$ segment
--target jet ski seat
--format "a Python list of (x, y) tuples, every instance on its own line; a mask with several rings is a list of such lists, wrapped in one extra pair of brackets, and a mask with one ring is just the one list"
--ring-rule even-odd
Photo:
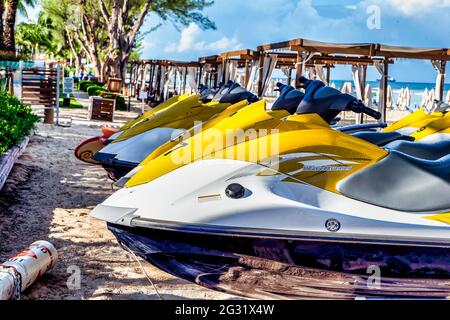
[(276, 85), (280, 88), (280, 95), (273, 105), (271, 109), (272, 111), (281, 110), (287, 110), (290, 114), (294, 114), (305, 95), (302, 91), (296, 90), (293, 86), (284, 85), (280, 83)]
[(337, 188), (342, 194), (354, 199), (379, 206), (401, 211), (417, 212), (441, 211), (450, 209), (450, 154), (435, 161), (417, 158), (398, 151), (391, 151), (389, 155), (379, 162), (348, 177), (338, 183)]
[(384, 146), (390, 150), (394, 150), (417, 158), (429, 160), (434, 160), (439, 159), (446, 156), (450, 154), (450, 141), (438, 141), (434, 143), (406, 142), (408, 141), (395, 141)]
[(237, 83), (233, 83), (235, 84), (231, 85), (230, 90), (223, 95), (218, 102), (223, 103), (229, 103), (234, 104), (244, 100), (247, 100), (252, 103), (256, 102), (259, 100), (255, 95), (248, 91)]
[(402, 140), (410, 141), (414, 141), (414, 138), (413, 138), (409, 136), (402, 135), (401, 133), (395, 132), (379, 132), (368, 131), (364, 131), (360, 132), (356, 132), (351, 135), (376, 145), (379, 146), (384, 146), (395, 141)]

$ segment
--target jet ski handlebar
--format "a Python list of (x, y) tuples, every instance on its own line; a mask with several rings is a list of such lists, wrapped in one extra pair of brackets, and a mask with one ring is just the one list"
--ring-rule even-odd
[(370, 108), (366, 106), (365, 106), (363, 102), (359, 100), (356, 100), (352, 102), (349, 107), (350, 110), (356, 113), (363, 113), (377, 120), (381, 119), (382, 115), (381, 113)]

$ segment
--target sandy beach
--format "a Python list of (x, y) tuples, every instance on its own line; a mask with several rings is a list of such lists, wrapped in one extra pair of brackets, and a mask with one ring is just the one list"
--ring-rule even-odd
[[(133, 256), (122, 249), (107, 229), (104, 223), (90, 218), (90, 210), (113, 192), (111, 184), (102, 168), (88, 165), (77, 160), (73, 155), (74, 148), (82, 139), (99, 134), (98, 125), (73, 124), (68, 128), (39, 124), (36, 131), (24, 153), (15, 166), (0, 196), (0, 261), (4, 261), (27, 247), (36, 240), (48, 240), (55, 245), (59, 253), (59, 259), (54, 269), (42, 278), (23, 294), (23, 299), (160, 299)], [(231, 299), (235, 297), (207, 289), (178, 279), (155, 268), (144, 262), (144, 266), (163, 299)], [(81, 273), (81, 285), (79, 289), (68, 288), (67, 282), (72, 274), (78, 267)]]

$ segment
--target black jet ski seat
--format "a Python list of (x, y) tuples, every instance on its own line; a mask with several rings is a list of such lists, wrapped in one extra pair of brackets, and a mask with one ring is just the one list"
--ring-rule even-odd
[(388, 156), (377, 163), (354, 174), (339, 182), (337, 186), (338, 191), (350, 198), (399, 211), (416, 212), (444, 211), (450, 209), (450, 153), (434, 161), (414, 157), (398, 151), (391, 151)]
[(201, 85), (199, 89), (200, 95), (200, 96), (199, 100), (203, 102), (204, 103), (206, 103), (211, 102), (218, 90), (211, 88), (208, 87), (204, 85)]
[(234, 104), (244, 100), (248, 100), (251, 104), (252, 103), (259, 101), (259, 98), (257, 97), (252, 93), (248, 91), (237, 83), (233, 83), (230, 87), (228, 91), (224, 95), (220, 97), (219, 102), (220, 103), (229, 103)]
[(361, 132), (357, 132), (352, 134), (352, 136), (356, 137), (379, 146), (384, 146), (395, 141), (402, 140), (410, 141), (414, 141), (414, 138), (409, 136), (402, 135), (401, 133), (395, 132), (379, 132), (367, 131), (363, 131)]
[(305, 95), (302, 91), (296, 90), (293, 86), (287, 85), (281, 83), (277, 83), (278, 90), (280, 91), (280, 95), (273, 105), (271, 109), (272, 111), (281, 110), (285, 110), (292, 115), (295, 113), (299, 105), (303, 99)]
[(305, 94), (296, 111), (297, 114), (308, 114), (315, 113), (322, 117), (327, 123), (332, 123), (335, 118), (341, 113), (339, 112), (346, 110), (348, 106), (358, 100), (351, 95), (342, 93), (338, 90), (327, 86), (322, 82), (317, 80), (305, 82), (304, 86), (305, 88)]
[(434, 143), (424, 143), (416, 142), (400, 141), (396, 141), (386, 145), (385, 147), (390, 150), (394, 150), (414, 157), (429, 160), (434, 160), (439, 159), (446, 156), (450, 154), (450, 141), (438, 141)]

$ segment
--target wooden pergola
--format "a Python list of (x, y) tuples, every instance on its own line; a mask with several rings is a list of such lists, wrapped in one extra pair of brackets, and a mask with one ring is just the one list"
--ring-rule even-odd
[(140, 91), (144, 88), (147, 92), (147, 100), (152, 97), (155, 102), (163, 100), (163, 92), (161, 84), (167, 82), (169, 75), (164, 71), (171, 67), (183, 68), (184, 71), (178, 80), (176, 73), (175, 75), (173, 87), (176, 88), (177, 84), (181, 82), (181, 92), (177, 93), (184, 93), (187, 83), (187, 68), (196, 68), (196, 79), (199, 75), (200, 62), (191, 61), (189, 62), (184, 61), (164, 60), (154, 60), (140, 60), (136, 61), (131, 64), (131, 75), (130, 79), (131, 91), (131, 95), (134, 97), (138, 96)]
[(206, 77), (204, 84), (212, 87), (216, 87), (220, 81), (225, 81), (226, 79), (228, 63), (232, 62), (236, 63), (237, 68), (245, 68), (244, 75), (244, 81), (243, 85), (247, 86), (249, 79), (249, 73), (250, 63), (258, 59), (258, 55), (259, 53), (250, 49), (239, 50), (226, 52), (216, 55), (199, 58), (200, 68), (202, 76)]
[(439, 76), (443, 78), (437, 82), (436, 90), (438, 98), (442, 99), (444, 90), (444, 80), (446, 69), (446, 64), (450, 59), (450, 50), (446, 48), (441, 49), (425, 48), (417, 48), (390, 46), (379, 44), (366, 43), (354, 44), (344, 44), (328, 43), (304, 39), (294, 39), (292, 40), (263, 45), (257, 48), (260, 55), (259, 82), (259, 88), (262, 88), (263, 71), (264, 63), (264, 56), (270, 54), (276, 54), (280, 56), (284, 56), (288, 55), (287, 59), (291, 61), (294, 54), (295, 56), (295, 62), (292, 68), (296, 70), (296, 85), (299, 85), (298, 80), (306, 61), (314, 65), (318, 64), (326, 66), (327, 72), (327, 83), (330, 79), (330, 66), (337, 64), (343, 64), (361, 66), (362, 70), (362, 87), (366, 82), (367, 65), (376, 65), (382, 77), (380, 87), (382, 94), (380, 99), (379, 108), (383, 116), (382, 120), (385, 121), (386, 117), (387, 95), (389, 71), (389, 64), (394, 63), (394, 59), (400, 58), (411, 59), (431, 60)]

